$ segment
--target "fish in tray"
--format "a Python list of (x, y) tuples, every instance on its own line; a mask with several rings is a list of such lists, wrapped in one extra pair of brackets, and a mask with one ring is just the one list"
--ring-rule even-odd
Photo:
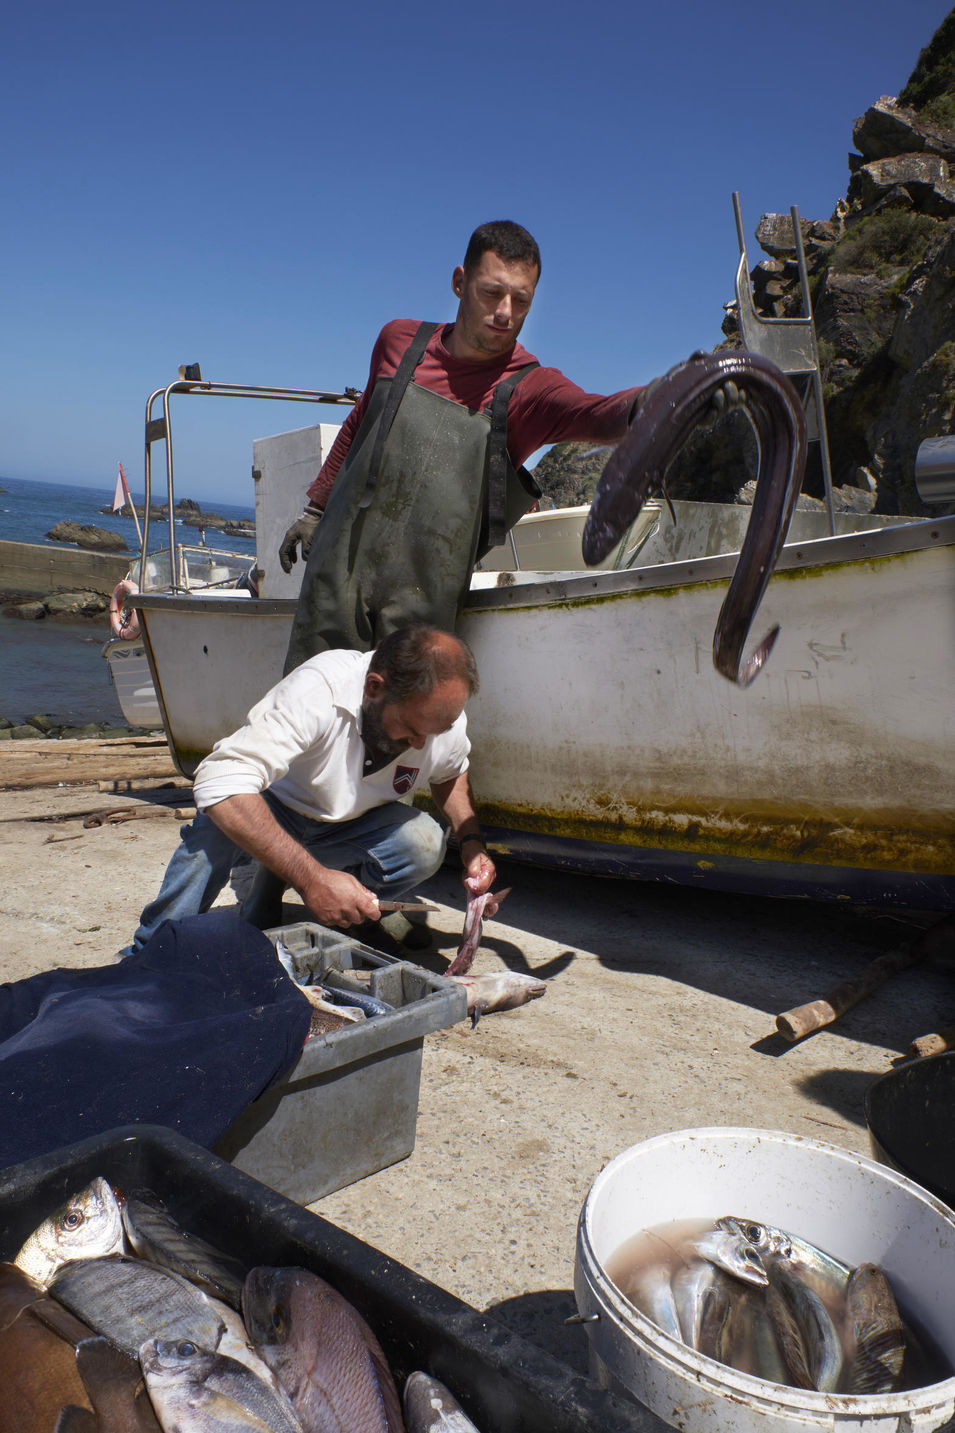
[(113, 1190), (104, 1178), (96, 1178), (84, 1189), (70, 1198), (57, 1210), (40, 1224), (20, 1248), (13, 1261), (19, 1268), (45, 1286), (57, 1269), (69, 1260), (96, 1257), (122, 1252), (124, 1246), (123, 1223), (120, 1207)]
[(229, 1258), (209, 1244), (183, 1229), (161, 1204), (141, 1198), (127, 1197), (122, 1206), (122, 1224), (132, 1251), (140, 1258), (160, 1265), (185, 1277), (215, 1298), (221, 1299), (237, 1310), (240, 1306), (242, 1286), (248, 1270), (240, 1261)]
[[(832, 1394), (884, 1394), (934, 1381), (952, 1372), (925, 1339), (917, 1338), (900, 1314), (887, 1276), (872, 1262), (853, 1268), (790, 1232), (735, 1216), (720, 1217), (712, 1227), (689, 1238), (682, 1226), (662, 1226), (638, 1236), (636, 1257), (627, 1254), (625, 1245), (611, 1261), (612, 1276), (624, 1294), (669, 1336), (734, 1369), (780, 1384)], [(903, 1371), (912, 1362), (904, 1384)]]
[(248, 1367), (234, 1359), (200, 1347), (187, 1340), (164, 1340), (153, 1338), (144, 1342), (138, 1354), (150, 1397), (166, 1433), (264, 1433), (302, 1433), (302, 1427), (284, 1390), (271, 1387), (252, 1374)]
[(479, 1433), (477, 1427), (468, 1417), (448, 1389), (436, 1379), (421, 1371), (415, 1371), (407, 1378), (403, 1392), (403, 1407), (407, 1433)]
[(382, 1349), (370, 1327), (346, 1299), (324, 1280), (303, 1269), (261, 1267), (251, 1270), (243, 1291), (243, 1315), (253, 1345), (287, 1392), (305, 1433), (403, 1433), (400, 1398)]
[[(244, 1266), (184, 1228), (149, 1193), (119, 1194), (98, 1178), (41, 1223), (16, 1255), (42, 1275), (48, 1287), (14, 1263), (0, 1265), (0, 1433), (406, 1433), (397, 1387), (375, 1334), (347, 1299), (318, 1276), (304, 1269), (259, 1267), (246, 1274)], [(407, 1433), (473, 1433), (473, 1427), (449, 1391), (421, 1371), (409, 1380)]]

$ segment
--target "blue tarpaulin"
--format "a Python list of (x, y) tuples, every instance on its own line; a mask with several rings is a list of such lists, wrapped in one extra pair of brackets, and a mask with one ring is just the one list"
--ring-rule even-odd
[(144, 1122), (174, 1129), (210, 1149), (241, 1112), (297, 1061), (310, 1027), (310, 1005), (279, 964), (270, 940), (229, 908), (164, 924), (141, 951), (114, 965), (89, 969), (55, 969), (0, 987), (0, 1169), (119, 1126)]

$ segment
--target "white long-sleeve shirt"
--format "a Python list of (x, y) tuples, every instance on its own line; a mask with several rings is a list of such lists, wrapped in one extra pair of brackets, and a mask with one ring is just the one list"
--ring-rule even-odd
[(361, 705), (372, 654), (332, 649), (309, 659), (277, 684), (253, 707), (243, 728), (218, 742), (195, 772), (194, 791), (197, 808), (204, 810), (235, 794), (262, 794), (268, 787), (286, 806), (314, 819), (329, 822), (348, 821), (375, 807), (400, 798), (420, 785), (450, 781), (468, 769), (469, 743), (464, 712), (447, 732), (427, 738), (421, 750), (410, 748), (384, 767), (365, 775), (366, 751), (361, 736)]

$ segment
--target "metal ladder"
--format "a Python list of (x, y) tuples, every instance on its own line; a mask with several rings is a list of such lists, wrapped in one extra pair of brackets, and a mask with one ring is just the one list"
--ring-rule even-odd
[(819, 442), (830, 534), (835, 532), (831, 469), (818, 347), (812, 313), (807, 272), (797, 206), (790, 209), (805, 317), (794, 318), (765, 318), (758, 313), (754, 303), (738, 192), (733, 193), (733, 202), (740, 253), (735, 286), (739, 324), (745, 348), (771, 361), (783, 372), (792, 377), (805, 379), (801, 394), (806, 414), (809, 441)]

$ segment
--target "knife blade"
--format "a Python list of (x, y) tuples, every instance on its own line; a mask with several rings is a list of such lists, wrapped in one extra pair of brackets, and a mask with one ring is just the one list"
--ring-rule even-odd
[(433, 903), (424, 900), (413, 901), (387, 900), (381, 899), (377, 902), (380, 910), (386, 912), (393, 912), (397, 911), (406, 912), (410, 911), (415, 912), (434, 911), (440, 908)]

